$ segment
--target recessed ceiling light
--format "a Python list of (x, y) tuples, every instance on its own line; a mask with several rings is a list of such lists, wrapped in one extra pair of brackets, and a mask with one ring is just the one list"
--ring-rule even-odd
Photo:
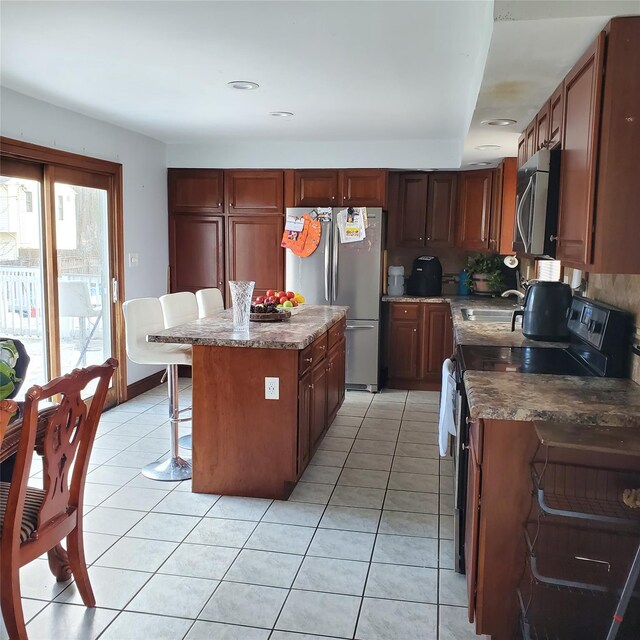
[(485, 161), (481, 161), (477, 162), (472, 162), (468, 163), (468, 166), (487, 166), (492, 164), (491, 162)]
[(286, 111), (273, 111), (275, 112), (271, 112), (268, 114), (274, 117), (279, 117), (284, 118), (291, 117), (295, 114), (294, 113)]
[(227, 86), (234, 89), (241, 90), (254, 90), (259, 88), (259, 84), (249, 81), (233, 81), (228, 83), (227, 82)]
[(495, 119), (490, 119), (481, 121), (481, 124), (493, 126), (509, 126), (518, 122), (514, 119), (502, 118), (497, 118)]
[(501, 146), (500, 145), (492, 144), (484, 144), (475, 147), (476, 150), (496, 150), (501, 148)]

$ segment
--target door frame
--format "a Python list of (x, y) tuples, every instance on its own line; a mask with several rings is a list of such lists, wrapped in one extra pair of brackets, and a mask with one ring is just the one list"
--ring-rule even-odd
[[(57, 268), (55, 257), (54, 210), (51, 200), (53, 185), (51, 172), (46, 165), (51, 165), (99, 174), (108, 177), (110, 191), (113, 197), (108, 199), (109, 232), (110, 252), (109, 260), (112, 277), (116, 279), (118, 287), (118, 298), (113, 307), (113, 321), (115, 336), (113, 341), (114, 355), (119, 361), (119, 372), (113, 386), (115, 394), (114, 401), (106, 404), (118, 404), (127, 400), (127, 358), (126, 354), (124, 317), (122, 311), (122, 302), (125, 298), (124, 268), (122, 164), (46, 147), (22, 141), (0, 136), (0, 155), (7, 158), (43, 165), (42, 199), (44, 216), (43, 241), (42, 249), (45, 256), (44, 275), (49, 293), (54, 290)], [(58, 297), (48, 294), (47, 307), (47, 321), (50, 331), (55, 330), (54, 335), (58, 335)], [(48, 365), (55, 370), (54, 363), (50, 361)], [(48, 352), (52, 354), (54, 350), (48, 348)], [(48, 263), (54, 268), (47, 268)]]

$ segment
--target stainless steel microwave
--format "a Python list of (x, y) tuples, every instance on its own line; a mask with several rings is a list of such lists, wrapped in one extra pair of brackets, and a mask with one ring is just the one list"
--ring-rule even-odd
[(517, 180), (516, 213), (513, 248), (515, 251), (529, 255), (555, 257), (558, 219), (558, 200), (560, 151), (543, 148), (531, 157), (523, 166), (518, 169)]

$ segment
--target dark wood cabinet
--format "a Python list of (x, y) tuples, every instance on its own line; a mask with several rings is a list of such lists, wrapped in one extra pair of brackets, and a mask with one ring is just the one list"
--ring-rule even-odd
[(262, 295), (270, 288), (280, 289), (284, 288), (284, 253), (280, 245), (283, 231), (284, 221), (281, 215), (236, 215), (227, 217), (227, 280), (255, 280), (254, 295)]
[(443, 303), (389, 303), (387, 311), (386, 344), (387, 386), (391, 388), (428, 389), (440, 388), (442, 365), (443, 361), (450, 356), (453, 350), (453, 333), (450, 306)]
[(600, 118), (600, 107), (603, 81), (605, 36), (603, 32), (565, 78), (563, 95), (564, 109), (559, 207), (558, 234), (556, 257), (574, 266), (583, 266), (591, 260), (596, 181), (596, 167)]
[(522, 133), (518, 140), (517, 163), (518, 168), (525, 164), (527, 159), (527, 149), (525, 133)]
[(340, 180), (341, 204), (346, 206), (363, 207), (381, 207), (386, 208), (386, 193), (387, 171), (379, 169), (351, 169), (340, 171)]
[(332, 170), (296, 170), (294, 173), (294, 206), (313, 206), (334, 207), (339, 205), (338, 193), (339, 181), (339, 172)]
[[(467, 489), (465, 511), (465, 538), (464, 555), (467, 586), (468, 608), (468, 617), (470, 624), (475, 618), (475, 610), (477, 575), (478, 540), (479, 536), (480, 480), (480, 467), (474, 442), (470, 439), (468, 450)], [(477, 423), (471, 423), (470, 430), (478, 427)]]
[(320, 362), (316, 363), (311, 371), (311, 411), (310, 434), (310, 441), (311, 455), (316, 450), (327, 427), (327, 387), (328, 379), (326, 363), (324, 357)]
[(224, 175), (225, 212), (229, 214), (284, 214), (284, 171), (278, 170), (226, 170)]
[(398, 206), (395, 214), (396, 220), (393, 244), (397, 247), (424, 247), (426, 240), (428, 181), (428, 173), (404, 173), (399, 175), (398, 194)]
[(428, 184), (428, 193), (426, 223), (426, 246), (434, 249), (454, 247), (455, 237), (454, 229), (456, 209), (457, 183), (457, 173), (429, 173)]
[(490, 219), (489, 232), (489, 240), (488, 247), (491, 252), (498, 252), (499, 250), (501, 236), (502, 216), (503, 177), (503, 166), (502, 163), (493, 171), (492, 186), (492, 198)]
[(560, 85), (552, 95), (549, 101), (549, 132), (548, 137), (551, 149), (561, 143), (562, 138), (563, 116), (563, 89), (564, 91), (563, 82)]
[(471, 251), (486, 251), (489, 247), (489, 237), (492, 191), (492, 170), (474, 170), (460, 173), (458, 177), (458, 217), (457, 226), (458, 230), (457, 241), (457, 247)]
[(195, 292), (203, 288), (220, 288), (224, 295), (224, 218), (217, 216), (181, 214), (169, 216), (170, 284), (172, 292), (187, 291)]
[(525, 131), (526, 145), (526, 158), (527, 160), (533, 156), (537, 149), (536, 128), (536, 123), (534, 118)]
[(311, 411), (312, 403), (311, 399), (312, 389), (312, 378), (311, 371), (307, 371), (299, 380), (298, 401), (298, 463), (297, 472), (300, 475), (310, 460), (310, 439)]
[(327, 358), (327, 421), (329, 425), (335, 416), (342, 401), (344, 390), (344, 379), (343, 379), (345, 352), (345, 339), (343, 338), (336, 344), (330, 348)]
[(550, 118), (550, 104), (548, 100), (540, 110), (537, 115), (535, 120), (536, 134), (535, 132), (536, 142), (536, 151), (542, 148), (546, 145), (549, 145), (550, 138), (549, 134)]
[(502, 255), (512, 253), (513, 251), (513, 244), (515, 224), (516, 195), (517, 185), (517, 158), (505, 158), (500, 166), (500, 171), (495, 176), (494, 188), (498, 189), (500, 194), (499, 201), (499, 210), (495, 209), (492, 212), (492, 220), (495, 210), (500, 212), (495, 216), (501, 219), (496, 229), (498, 241), (497, 246), (494, 250)]
[(172, 214), (195, 213), (215, 215), (223, 213), (223, 171), (215, 169), (168, 169), (168, 191), (169, 209)]

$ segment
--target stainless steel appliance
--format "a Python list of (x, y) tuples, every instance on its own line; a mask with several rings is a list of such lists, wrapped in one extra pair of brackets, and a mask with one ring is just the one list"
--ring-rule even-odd
[(568, 312), (572, 302), (572, 293), (570, 285), (555, 281), (539, 281), (533, 283), (527, 288), (523, 303), (523, 308), (513, 312), (511, 330), (515, 332), (515, 321), (518, 316), (523, 316), (522, 331), (526, 337), (534, 340), (553, 341), (565, 341), (569, 339), (568, 320)]
[(559, 168), (560, 158), (560, 151), (543, 148), (535, 154), (518, 170), (517, 181), (516, 214), (513, 249), (529, 255), (555, 257), (556, 240), (558, 217)]
[[(381, 208), (367, 208), (368, 227), (365, 240), (351, 243), (341, 243), (335, 218), (340, 209), (334, 209), (321, 219), (322, 233), (319, 246), (313, 254), (306, 258), (301, 258), (286, 250), (286, 289), (301, 292), (309, 304), (349, 306), (346, 334), (346, 383), (348, 388), (365, 389), (373, 392), (378, 390), (378, 355), (381, 285), (382, 281), (383, 214)], [(297, 217), (313, 212), (311, 208), (288, 208), (286, 214)]]
[(464, 385), (464, 375), (467, 370), (575, 376), (629, 377), (631, 342), (633, 323), (630, 314), (608, 305), (575, 295), (569, 313), (568, 324), (570, 343), (568, 347), (512, 347), (481, 345), (458, 345), (455, 356), (457, 400), (455, 408), (456, 416), (456, 443), (454, 461), (454, 520), (455, 568), (460, 574), (465, 572), (464, 559), (465, 519), (469, 436), (467, 420), (469, 413)]

